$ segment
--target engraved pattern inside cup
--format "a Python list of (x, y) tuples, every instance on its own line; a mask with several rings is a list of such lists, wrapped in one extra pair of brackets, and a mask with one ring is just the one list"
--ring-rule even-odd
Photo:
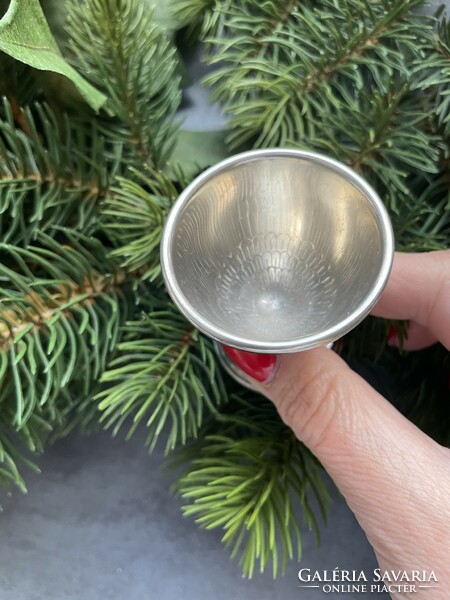
[(317, 335), (349, 317), (369, 293), (378, 275), (383, 258), (382, 237), (378, 220), (373, 207), (362, 191), (338, 173), (322, 165), (296, 159), (268, 158), (234, 166), (228, 171), (219, 173), (196, 190), (180, 212), (172, 237), (173, 273), (185, 304), (193, 307), (205, 322), (234, 336), (264, 342), (282, 343)]
[(219, 305), (231, 327), (243, 335), (255, 335), (255, 324), (259, 324), (259, 336), (266, 334), (272, 336), (274, 331), (285, 339), (292, 334), (292, 315), (296, 314), (296, 326), (306, 328), (313, 318), (318, 327), (327, 321), (336, 291), (328, 263), (309, 241), (299, 243), (285, 235), (269, 232), (244, 240), (225, 257), (217, 276), (215, 288)]

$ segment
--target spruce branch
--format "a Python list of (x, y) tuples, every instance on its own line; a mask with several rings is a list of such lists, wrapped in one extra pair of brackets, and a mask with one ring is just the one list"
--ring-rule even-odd
[(202, 23), (204, 16), (210, 16), (216, 3), (216, 0), (174, 0), (171, 11), (180, 27), (188, 27), (192, 33), (192, 31), (198, 31)]
[(114, 288), (117, 283), (113, 268), (100, 244), (64, 230), (65, 237), (71, 243), (62, 248), (54, 239), (44, 233), (39, 236), (40, 245), (23, 248), (6, 244), (0, 244), (1, 261), (0, 274), (2, 285), (0, 292), (0, 362), (1, 376), (0, 399), (14, 407), (11, 424), (19, 430), (38, 407), (55, 404), (63, 397), (70, 397), (69, 386), (75, 383), (83, 395), (88, 394), (94, 381), (99, 377), (117, 341), (123, 312), (118, 304), (118, 295)]
[(112, 178), (119, 167), (121, 150), (118, 144), (107, 146), (93, 121), (78, 121), (64, 113), (61, 118), (48, 105), (36, 103), (29, 107), (23, 108), (4, 99), (0, 114), (0, 231), (3, 242), (15, 244), (27, 244), (35, 239), (39, 232), (45, 232), (57, 225), (67, 225), (86, 232), (95, 224), (100, 199), (104, 196)]
[(321, 115), (321, 128), (317, 122), (316, 135), (303, 140), (298, 136), (290, 141), (290, 145), (329, 154), (346, 163), (366, 178), (379, 192), (394, 219), (400, 215), (399, 224), (403, 230), (407, 214), (410, 222), (416, 222), (418, 210), (423, 215), (427, 209), (434, 213), (436, 209), (436, 199), (421, 193), (426, 181), (438, 177), (441, 155), (445, 148), (442, 137), (432, 131), (431, 122), (432, 114), (430, 108), (424, 106), (421, 95), (404, 84), (399, 86), (392, 82), (385, 93), (345, 92), (335, 110)]
[(154, 281), (158, 279), (161, 272), (159, 250), (161, 236), (166, 216), (172, 204), (179, 192), (173, 183), (161, 172), (148, 169), (145, 175), (131, 168), (129, 174), (135, 178), (116, 178), (117, 185), (112, 187), (101, 208), (101, 217), (99, 226), (106, 234), (115, 248), (111, 251), (110, 256), (119, 261), (122, 267), (128, 271), (140, 271), (139, 279)]
[(102, 119), (102, 126), (105, 134), (124, 143), (130, 162), (135, 164), (161, 167), (173, 151), (176, 128), (174, 117), (181, 99), (180, 78), (177, 72), (176, 50), (164, 31), (153, 21), (151, 8), (136, 0), (99, 0), (87, 2), (71, 0), (68, 4), (67, 32), (69, 36), (68, 47), (75, 63), (89, 80), (105, 92), (108, 97), (108, 108), (117, 118)]
[[(31, 461), (27, 455), (22, 449), (17, 442), (17, 436), (3, 425), (0, 429), (0, 485), (6, 493), (10, 493), (12, 485), (16, 486), (23, 492), (27, 492), (25, 481), (19, 469), (21, 467), (25, 466), (38, 473), (39, 469), (35, 463)], [(28, 426), (27, 437), (34, 437), (39, 440), (38, 445), (40, 446), (41, 439), (40, 432), (36, 436), (36, 430)], [(32, 446), (36, 446), (33, 442)]]
[[(316, 121), (320, 119), (320, 115), (334, 110), (344, 91), (350, 89), (386, 92), (386, 83), (398, 76), (408, 79), (410, 70), (407, 65), (424, 57), (432, 39), (431, 23), (424, 23), (424, 18), (416, 16), (411, 9), (423, 3), (418, 0), (399, 0), (394, 4), (381, 0), (374, 2), (350, 0), (341, 3), (325, 0), (319, 3), (293, 2), (280, 9), (280, 2), (258, 3), (254, 0), (248, 0), (243, 3), (234, 2), (214, 6), (215, 25), (205, 41), (210, 50), (209, 62), (218, 67), (204, 80), (213, 90), (214, 97), (223, 103), (234, 131), (229, 138), (233, 146), (249, 143), (257, 147), (283, 145), (296, 135), (303, 138), (314, 134)], [(264, 22), (255, 29), (255, 23), (260, 15)]]
[(96, 240), (61, 228), (58, 232), (59, 242), (49, 235), (40, 233), (35, 244), (25, 247), (2, 243), (0, 247), (0, 398), (0, 483), (8, 486), (11, 481), (23, 489), (24, 483), (19, 471), (20, 464), (34, 465), (27, 457), (29, 453), (41, 453), (45, 442), (58, 429), (66, 427), (78, 405), (91, 394), (115, 348), (120, 335), (120, 326), (126, 321), (128, 301), (120, 292), (124, 276), (107, 257), (104, 247)]
[(438, 24), (437, 34), (435, 47), (436, 51), (433, 62), (429, 67), (426, 72), (429, 76), (425, 83), (429, 85), (437, 86), (435, 97), (436, 97), (436, 115), (440, 126), (444, 128), (444, 133), (448, 138), (450, 135), (450, 25), (444, 13)]
[(131, 436), (142, 421), (148, 429), (146, 442), (152, 450), (161, 436), (166, 438), (165, 448), (167, 452), (197, 436), (206, 416), (217, 413), (217, 406), (223, 402), (226, 396), (221, 374), (217, 367), (211, 342), (199, 334), (179, 313), (165, 295), (164, 302), (156, 301), (149, 311), (143, 312), (140, 320), (128, 322), (123, 329), (123, 341), (117, 345), (118, 356), (112, 360), (101, 379), (106, 387), (96, 396), (102, 414), (99, 420), (108, 428), (113, 427), (114, 436), (128, 419), (129, 427), (127, 438)]
[(229, 411), (221, 414), (215, 424), (206, 429), (200, 441), (187, 451), (181, 450), (181, 457), (191, 461), (184, 475), (172, 487), (188, 503), (182, 508), (185, 515), (194, 517), (200, 526), (207, 529), (221, 528), (225, 531), (222, 540), (233, 558), (240, 555), (239, 563), (245, 576), (252, 577), (257, 567), (262, 572), (270, 561), (274, 577), (285, 570), (287, 561), (295, 557), (301, 560), (302, 536), (298, 521), (299, 509), (307, 525), (319, 536), (319, 523), (311, 502), (314, 498), (322, 518), (326, 519), (329, 500), (329, 495), (322, 478), (323, 472), (316, 460), (281, 421), (274, 407), (266, 399), (241, 396), (233, 396)]
[(440, 174), (434, 178), (418, 176), (411, 181), (411, 192), (401, 197), (396, 212), (392, 214), (392, 221), (397, 240), (397, 246), (399, 250), (406, 252), (429, 251), (447, 249), (450, 236), (450, 209), (448, 179), (447, 175)]
[(40, 470), (35, 461), (37, 456), (43, 453), (45, 446), (67, 421), (70, 412), (76, 405), (76, 401), (63, 398), (62, 402), (56, 403), (49, 411), (47, 406), (37, 407), (26, 423), (18, 430), (10, 424), (9, 420), (4, 418), (7, 413), (7, 407), (2, 409), (2, 424), (0, 428), (0, 485), (6, 493), (10, 494), (13, 486), (17, 487), (23, 492), (27, 492), (26, 483), (22, 473), (25, 468), (40, 474)]

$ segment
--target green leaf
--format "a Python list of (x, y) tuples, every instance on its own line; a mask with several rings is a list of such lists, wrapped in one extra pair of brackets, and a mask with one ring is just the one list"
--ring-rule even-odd
[(12, 0), (6, 13), (0, 21), (0, 50), (17, 60), (39, 70), (55, 72), (60, 74), (72, 81), (86, 101), (97, 112), (107, 100), (106, 96), (100, 92), (85, 80), (73, 67), (68, 64), (62, 55), (51, 32), (38, 0)]
[(179, 131), (174, 151), (170, 159), (171, 165), (181, 165), (183, 172), (187, 176), (193, 176), (202, 170), (226, 158), (229, 154), (225, 140), (230, 131), (226, 129), (219, 130), (199, 131), (181, 130)]

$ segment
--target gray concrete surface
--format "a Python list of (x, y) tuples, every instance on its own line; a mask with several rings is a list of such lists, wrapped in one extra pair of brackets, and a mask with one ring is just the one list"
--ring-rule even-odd
[[(252, 580), (243, 579), (236, 563), (232, 562), (220, 542), (220, 532), (200, 530), (192, 520), (183, 517), (180, 512), (181, 502), (169, 494), (167, 480), (160, 470), (162, 458), (159, 454), (148, 455), (139, 434), (129, 442), (112, 438), (105, 432), (88, 437), (72, 436), (51, 446), (40, 462), (42, 474), (28, 476), (29, 494), (17, 493), (3, 501), (3, 512), (0, 516), (0, 600), (316, 600), (327, 597), (345, 599), (366, 596), (386, 600), (386, 594), (325, 594), (319, 589), (300, 589), (297, 577), (299, 566), (295, 561), (290, 564), (284, 577), (273, 580), (270, 573), (255, 576)], [(343, 501), (337, 499), (333, 505), (329, 526), (323, 528), (322, 545), (317, 549), (313, 534), (305, 530), (302, 568), (364, 570), (369, 576), (376, 564), (372, 551), (359, 527)]]

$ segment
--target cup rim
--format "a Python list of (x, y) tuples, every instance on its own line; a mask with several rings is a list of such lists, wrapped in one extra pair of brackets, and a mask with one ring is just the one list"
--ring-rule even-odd
[[(168, 215), (162, 234), (161, 245), (161, 268), (168, 292), (180, 312), (200, 331), (218, 342), (244, 350), (262, 353), (290, 353), (308, 349), (333, 342), (350, 331), (366, 317), (383, 292), (391, 272), (394, 254), (394, 235), (389, 215), (382, 201), (372, 186), (352, 169), (336, 160), (321, 154), (309, 151), (283, 148), (270, 148), (244, 152), (231, 156), (207, 169), (192, 181), (179, 196)], [(178, 283), (175, 273), (172, 254), (174, 233), (179, 216), (193, 195), (215, 176), (241, 164), (263, 158), (284, 158), (282, 157), (306, 160), (326, 167), (343, 177), (357, 188), (371, 204), (380, 227), (382, 258), (378, 275), (369, 293), (353, 312), (334, 325), (318, 333), (281, 341), (263, 341), (232, 334), (226, 329), (216, 326), (203, 316), (187, 298)]]

